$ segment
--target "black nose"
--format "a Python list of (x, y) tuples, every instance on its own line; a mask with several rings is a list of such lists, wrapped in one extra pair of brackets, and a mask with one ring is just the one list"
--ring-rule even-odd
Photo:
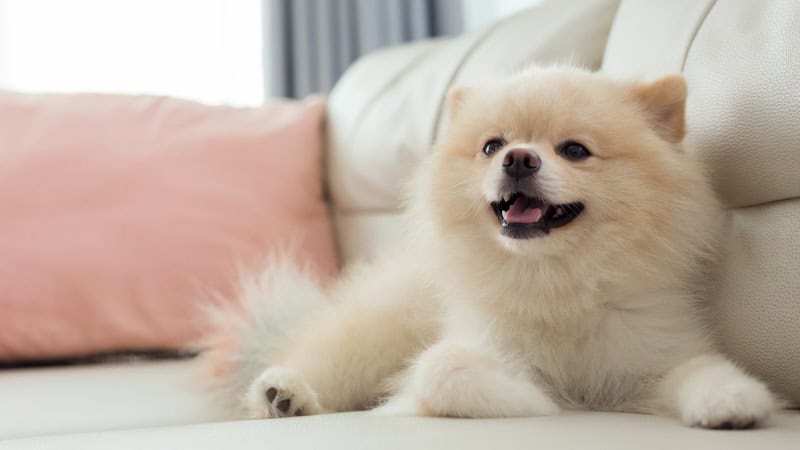
[(537, 154), (527, 150), (518, 149), (514, 149), (506, 153), (503, 162), (504, 171), (510, 176), (519, 179), (531, 176), (538, 171), (541, 165), (541, 160)]

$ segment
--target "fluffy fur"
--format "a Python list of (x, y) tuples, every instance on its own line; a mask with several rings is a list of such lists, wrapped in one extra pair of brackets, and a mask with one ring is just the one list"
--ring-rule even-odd
[[(288, 332), (239, 333), (236, 357), (248, 370), (234, 368), (216, 381), (241, 416), (265, 418), (372, 408), (381, 405), (379, 412), (464, 417), (501, 417), (543, 415), (576, 408), (675, 415), (688, 425), (715, 428), (745, 428), (766, 420), (776, 403), (766, 387), (719, 354), (711, 341), (696, 300), (698, 283), (712, 255), (721, 211), (701, 166), (682, 146), (686, 87), (682, 76), (671, 76), (649, 83), (616, 80), (575, 69), (538, 68), (485, 85), (453, 89), (448, 97), (449, 126), (412, 185), (409, 231), (401, 250), (342, 279), (327, 295), (330, 301), (316, 301), (296, 320), (276, 326), (274, 319), (258, 319), (256, 327), (277, 327)], [(553, 205), (580, 202), (585, 208), (571, 223), (528, 238), (507, 235), (491, 205), (505, 196), (507, 154), (514, 149), (535, 153), (542, 161), (535, 175), (525, 181), (537, 195)], [(248, 295), (267, 308), (241, 317), (273, 317), (279, 303), (301, 304), (301, 297), (321, 298), (302, 277), (292, 275), (279, 280), (274, 277)], [(580, 161), (565, 158), (561, 150), (568, 141), (580, 142), (592, 155)], [(501, 139), (502, 148), (487, 156), (482, 150), (491, 139)], [(238, 327), (251, 330), (246, 319)], [(253, 379), (245, 389), (243, 377)]]

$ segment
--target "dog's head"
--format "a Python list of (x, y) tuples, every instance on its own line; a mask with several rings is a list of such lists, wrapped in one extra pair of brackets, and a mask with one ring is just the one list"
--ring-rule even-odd
[(507, 253), (528, 256), (575, 254), (605, 250), (605, 254), (635, 250), (654, 254), (676, 252), (704, 245), (712, 219), (708, 218), (716, 204), (699, 164), (682, 149), (686, 84), (681, 75), (670, 76), (648, 83), (621, 81), (576, 69), (545, 68), (532, 69), (508, 79), (477, 86), (453, 88), (448, 96), (449, 127), (438, 143), (428, 169), (425, 196), (435, 223), (445, 235), (467, 242), (490, 242)]

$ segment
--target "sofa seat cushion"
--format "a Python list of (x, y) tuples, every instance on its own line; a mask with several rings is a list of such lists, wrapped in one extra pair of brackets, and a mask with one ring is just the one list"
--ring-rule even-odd
[(550, 417), (482, 420), (368, 416), (363, 413), (338, 414), (263, 421), (242, 421), (150, 429), (103, 432), (13, 440), (4, 443), (13, 449), (61, 450), (183, 448), (196, 450), (215, 449), (257, 450), (268, 449), (423, 449), (552, 449), (567, 450), (716, 449), (736, 450), (765, 449), (796, 449), (800, 438), (800, 416), (797, 412), (781, 414), (774, 418), (770, 428), (747, 431), (712, 431), (683, 427), (676, 421), (668, 418), (631, 414), (582, 412)]
[(15, 437), (142, 427), (177, 425), (213, 420), (210, 410), (193, 388), (191, 360), (168, 360), (161, 361), (21, 369), (0, 370), (0, 440)]

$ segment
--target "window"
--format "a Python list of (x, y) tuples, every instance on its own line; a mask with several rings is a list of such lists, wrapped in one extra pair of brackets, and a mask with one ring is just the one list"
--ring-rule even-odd
[(205, 102), (239, 105), (257, 105), (263, 100), (264, 86), (262, 63), (261, 0), (0, 0), (0, 88), (32, 92), (73, 92), (80, 91), (167, 95), (189, 98)]

